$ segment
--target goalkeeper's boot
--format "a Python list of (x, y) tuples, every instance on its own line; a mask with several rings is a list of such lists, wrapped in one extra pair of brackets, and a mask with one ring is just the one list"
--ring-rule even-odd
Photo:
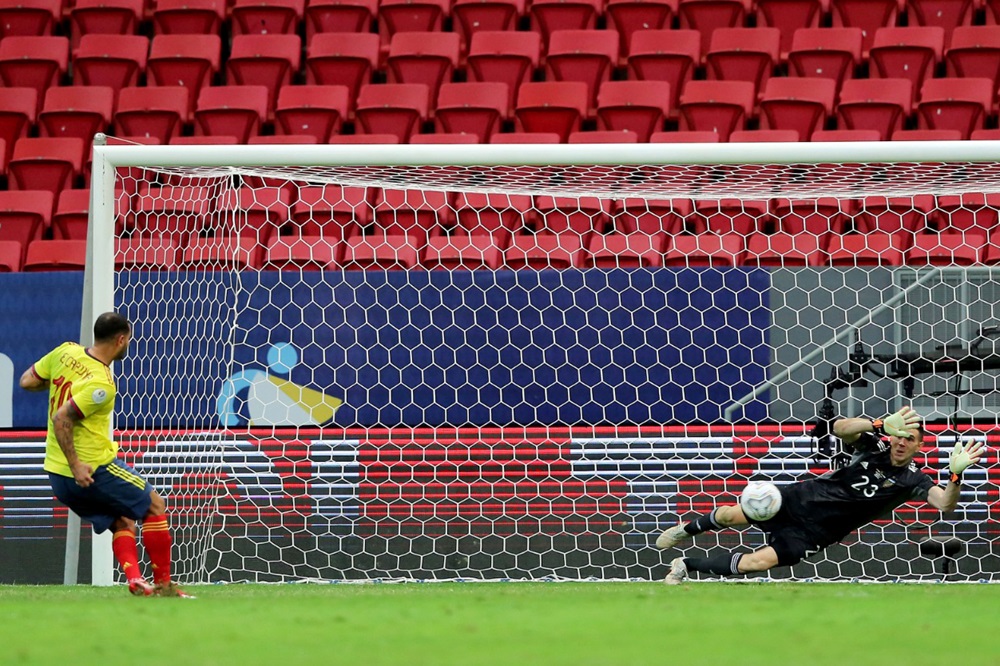
[(128, 589), (131, 594), (137, 596), (151, 596), (156, 593), (156, 587), (141, 577), (128, 579)]
[(197, 598), (193, 595), (185, 592), (172, 582), (165, 582), (156, 585), (156, 596), (169, 597), (188, 598), (192, 599)]
[(688, 571), (683, 558), (678, 557), (671, 561), (670, 570), (664, 580), (665, 584), (670, 585), (678, 585), (684, 582), (688, 577)]
[(682, 541), (692, 538), (684, 529), (688, 523), (682, 522), (664, 531), (656, 540), (655, 544), (658, 549), (664, 550), (674, 547)]

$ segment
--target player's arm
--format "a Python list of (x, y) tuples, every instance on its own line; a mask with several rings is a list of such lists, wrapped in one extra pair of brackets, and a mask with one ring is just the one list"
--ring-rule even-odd
[(80, 461), (75, 448), (73, 433), (74, 426), (85, 417), (71, 398), (60, 407), (52, 417), (53, 431), (59, 446), (66, 458), (77, 485), (85, 488), (93, 483), (93, 467), (86, 463)]
[(872, 432), (876, 429), (871, 420), (864, 418), (840, 418), (833, 423), (833, 434), (839, 438), (847, 445), (853, 444), (862, 434)]
[(21, 388), (30, 391), (39, 391), (46, 390), (49, 385), (48, 379), (42, 378), (36, 370), (34, 364), (22, 373), (19, 384)]
[(962, 474), (968, 467), (979, 462), (985, 451), (985, 444), (981, 440), (967, 445), (960, 442), (956, 444), (949, 458), (949, 480), (945, 487), (935, 486), (928, 490), (927, 502), (935, 508), (943, 512), (949, 512), (956, 508), (959, 500)]
[(864, 433), (873, 432), (880, 436), (884, 434), (908, 438), (913, 436), (913, 431), (920, 426), (922, 420), (918, 413), (909, 406), (905, 406), (896, 412), (882, 419), (872, 420), (861, 418), (846, 418), (837, 420), (833, 426), (833, 432), (847, 445), (853, 444)]

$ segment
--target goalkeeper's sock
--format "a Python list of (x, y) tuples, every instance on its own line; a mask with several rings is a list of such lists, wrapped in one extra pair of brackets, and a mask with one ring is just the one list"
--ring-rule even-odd
[(716, 520), (715, 516), (717, 509), (713, 509), (710, 513), (703, 515), (688, 523), (684, 527), (684, 531), (691, 536), (695, 536), (704, 532), (724, 528)]
[(135, 533), (127, 529), (115, 531), (113, 535), (112, 548), (114, 556), (127, 580), (141, 578), (141, 573), (138, 561), (137, 545)]
[(143, 522), (142, 529), (143, 543), (152, 565), (154, 583), (170, 583), (171, 553), (172, 540), (168, 520), (166, 515), (148, 518)]
[(725, 576), (738, 575), (738, 564), (743, 553), (722, 552), (722, 553), (706, 558), (693, 558), (691, 557), (683, 558), (688, 571), (695, 571)]

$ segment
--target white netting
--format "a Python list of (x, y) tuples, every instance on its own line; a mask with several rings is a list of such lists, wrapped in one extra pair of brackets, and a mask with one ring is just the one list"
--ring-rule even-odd
[[(134, 352), (119, 368), (118, 426), (134, 463), (172, 498), (185, 580), (398, 577), (651, 577), (663, 574), (661, 555), (650, 546), (658, 531), (678, 519), (734, 499), (748, 479), (770, 478), (782, 484), (828, 468), (839, 452), (810, 434), (822, 414), (882, 416), (907, 401), (940, 426), (918, 462), (939, 470), (957, 433), (992, 432), (997, 424), (997, 252), (989, 242), (1000, 208), (995, 162), (825, 164), (295, 167), (133, 167), (117, 171), (115, 305), (135, 322)], [(941, 563), (918, 548), (927, 537), (959, 539), (958, 575), (964, 579), (993, 579), (997, 571), (995, 455), (967, 474), (961, 508), (945, 522), (936, 511), (910, 505), (790, 573), (796, 577), (935, 578)], [(701, 536), (696, 549), (761, 545), (759, 531)]]

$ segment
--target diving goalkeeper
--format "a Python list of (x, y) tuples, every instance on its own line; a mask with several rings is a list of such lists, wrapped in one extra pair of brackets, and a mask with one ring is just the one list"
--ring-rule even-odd
[(887, 514), (909, 500), (922, 500), (942, 512), (952, 511), (958, 504), (962, 474), (969, 466), (980, 462), (985, 448), (983, 442), (955, 445), (949, 460), (950, 478), (944, 487), (939, 486), (912, 462), (925, 437), (920, 416), (908, 406), (883, 419), (874, 421), (863, 418), (842, 418), (833, 423), (833, 433), (854, 451), (848, 466), (821, 476), (779, 487), (783, 501), (777, 514), (765, 521), (753, 521), (746, 517), (739, 504), (722, 506), (690, 522), (677, 524), (663, 532), (656, 541), (657, 548), (669, 549), (705, 531), (754, 524), (767, 533), (767, 545), (751, 553), (724, 552), (703, 558), (679, 557), (672, 560), (665, 582), (679, 585), (692, 571), (728, 576), (765, 571), (777, 566), (791, 566), (840, 541), (859, 527)]

